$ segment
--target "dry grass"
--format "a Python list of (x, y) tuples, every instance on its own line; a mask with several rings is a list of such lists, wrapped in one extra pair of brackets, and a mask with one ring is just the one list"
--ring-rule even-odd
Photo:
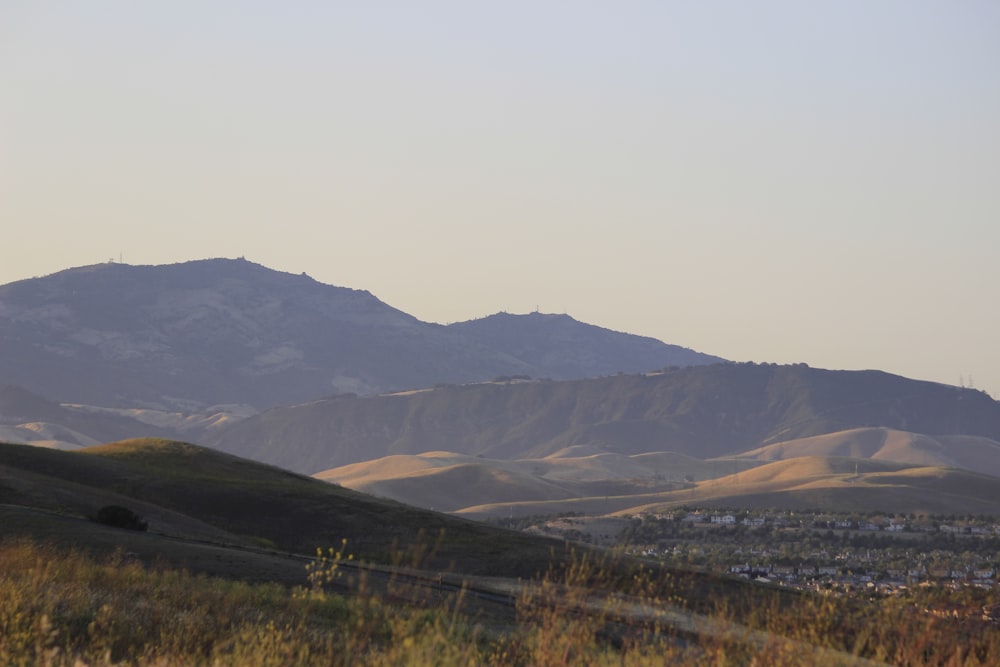
[(465, 508), (459, 514), (481, 519), (498, 517), (574, 513), (624, 516), (638, 513), (666, 511), (683, 506), (803, 509), (824, 509), (842, 511), (920, 512), (930, 514), (972, 513), (1000, 515), (1000, 478), (953, 468), (929, 468), (878, 460), (825, 457), (803, 457), (768, 464), (716, 479), (699, 482), (692, 488), (675, 491), (603, 495), (559, 501), (528, 501), (513, 503), (496, 503)]
[(275, 584), (248, 584), (192, 575), (183, 571), (145, 567), (125, 561), (121, 554), (106, 562), (96, 562), (79, 552), (63, 552), (29, 542), (6, 542), (0, 548), (0, 662), (7, 665), (276, 665), (318, 664), (333, 665), (429, 664), (419, 657), (437, 655), (449, 658), (445, 664), (476, 664), (476, 643), (465, 641), (465, 626), (459, 628), (447, 610), (400, 609), (375, 597), (347, 597), (319, 594), (317, 589), (291, 589)]
[(1000, 476), (1000, 443), (987, 437), (943, 435), (932, 436), (882, 427), (870, 427), (845, 430), (821, 435), (780, 442), (746, 452), (740, 457), (766, 461), (774, 461), (808, 456), (866, 458), (925, 466), (950, 466)]
[[(958, 437), (954, 447), (922, 435), (871, 427), (773, 445), (750, 454), (758, 457), (696, 461), (682, 455), (664, 452), (638, 455), (598, 454), (504, 461), (440, 452), (411, 456), (395, 456), (327, 471), (318, 477), (385, 498), (477, 519), (560, 513), (625, 514), (690, 504), (788, 508), (865, 509), (951, 513), (964, 504), (976, 513), (1000, 513), (1000, 477), (979, 479), (1000, 457), (1000, 445), (985, 438)], [(946, 466), (945, 449), (973, 467), (972, 471)], [(909, 508), (914, 498), (925, 500)]]
[[(370, 494), (440, 511), (479, 513), (486, 507), (515, 502), (573, 501), (583, 498), (629, 495), (686, 486), (685, 477), (705, 479), (717, 473), (720, 465), (671, 452), (659, 452), (634, 455), (615, 454), (605, 452), (571, 456), (569, 451), (539, 459), (498, 460), (447, 452), (428, 452), (416, 455), (395, 455), (323, 471), (314, 477)], [(744, 469), (752, 464), (742, 463)]]
[(635, 665), (859, 665), (870, 664), (979, 666), (1000, 664), (1000, 637), (990, 625), (922, 615), (912, 602), (889, 601), (883, 606), (852, 605), (839, 599), (788, 595), (762, 589), (745, 597), (733, 597), (717, 586), (716, 597), (691, 597), (693, 585), (702, 590), (705, 583), (659, 577), (638, 568), (623, 580), (621, 571), (586, 555), (535, 583), (516, 584), (516, 621), (509, 623), (471, 613), (462, 592), (442, 598), (402, 584), (378, 592), (363, 587), (348, 597), (327, 588), (338, 578), (344, 552), (338, 550), (309, 566), (310, 586), (289, 588), (275, 584), (246, 584), (129, 562), (121, 553), (104, 561), (28, 541), (0, 542), (0, 664), (68, 666), (264, 665)]

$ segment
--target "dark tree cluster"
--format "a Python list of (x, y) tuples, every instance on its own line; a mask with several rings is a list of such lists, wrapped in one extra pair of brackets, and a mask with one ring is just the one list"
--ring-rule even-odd
[(114, 505), (109, 505), (100, 508), (95, 519), (98, 523), (131, 530), (140, 531), (146, 531), (148, 527), (147, 522), (142, 520), (136, 513), (125, 507)]

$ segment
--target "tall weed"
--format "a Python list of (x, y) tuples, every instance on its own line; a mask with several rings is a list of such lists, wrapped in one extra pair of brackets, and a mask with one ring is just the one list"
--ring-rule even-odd
[(71, 667), (118, 665), (154, 666), (419, 665), (645, 666), (670, 664), (703, 666), (867, 664), (978, 666), (1000, 664), (1000, 634), (995, 626), (972, 618), (949, 618), (926, 614), (918, 600), (849, 601), (815, 595), (788, 597), (751, 593), (743, 600), (721, 594), (714, 600), (692, 599), (695, 583), (580, 554), (536, 581), (519, 583), (509, 618), (481, 617), (463, 590), (442, 593), (441, 587), (422, 585), (401, 573), (414, 571), (431, 550), (412, 550), (400, 557), (399, 575), (380, 587), (366, 584), (362, 568), (350, 594), (334, 592), (348, 561), (345, 546), (322, 553), (308, 568), (309, 586), (293, 589), (275, 584), (250, 584), (198, 575), (162, 566), (145, 567), (120, 555), (101, 561), (79, 551), (67, 551), (21, 539), (0, 542), (0, 665)]

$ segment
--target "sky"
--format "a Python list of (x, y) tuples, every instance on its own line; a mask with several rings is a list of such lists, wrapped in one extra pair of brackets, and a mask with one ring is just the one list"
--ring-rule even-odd
[(879, 369), (919, 379), (974, 386), (1000, 396), (1000, 2), (885, 0), (711, 2), (546, 0), (490, 2), (175, 0), (169, 2), (0, 0), (0, 284), (112, 259), (132, 264), (164, 264), (211, 257), (239, 257), (336, 285), (362, 289), (423, 320), (448, 324), (502, 311), (567, 313), (579, 320), (742, 361), (798, 363), (833, 369)]

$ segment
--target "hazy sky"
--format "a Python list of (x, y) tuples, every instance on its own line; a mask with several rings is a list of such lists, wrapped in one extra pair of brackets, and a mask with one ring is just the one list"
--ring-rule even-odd
[(496, 312), (567, 312), (578, 319), (738, 360), (797, 362), (828, 368), (873, 368), (957, 385), (962, 378), (1000, 398), (1000, 1), (600, 2), (430, 2), (76, 1), (0, 0), (0, 284), (115, 258), (133, 264), (161, 264), (208, 257), (239, 257), (339, 285), (369, 290), (384, 301), (427, 321), (459, 321)]

